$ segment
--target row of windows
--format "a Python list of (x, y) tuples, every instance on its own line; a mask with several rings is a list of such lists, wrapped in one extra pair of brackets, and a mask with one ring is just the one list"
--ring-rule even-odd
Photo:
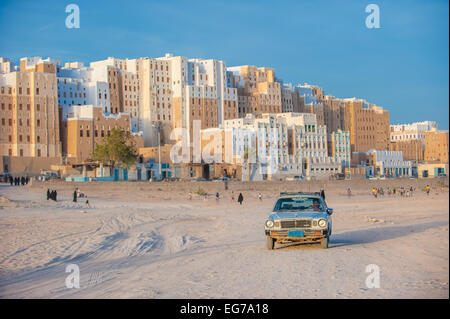
[[(24, 155), (23, 149), (20, 149), (19, 152), (19, 156), (23, 157)], [(37, 151), (37, 157), (41, 157), (41, 151), (39, 148)], [(12, 149), (9, 149), (8, 152), (9, 156), (12, 156)]]
[[(30, 135), (27, 135), (26, 137), (26, 141), (29, 142), (31, 141), (31, 139)], [(36, 138), (36, 142), (39, 143), (41, 142), (41, 140), (40, 136), (37, 136)], [(23, 142), (23, 136), (21, 135), (19, 135), (19, 139), (18, 137), (19, 142)], [(8, 141), (11, 142), (12, 142), (12, 136), (10, 135), (8, 135)]]
[[(8, 119), (8, 125), (11, 126), (13, 125), (13, 121), (12, 119)], [(40, 127), (41, 121), (40, 123), (40, 119), (37, 119), (36, 122), (36, 126), (39, 127)], [(6, 119), (4, 118), (3, 117), (1, 121), (2, 125), (6, 125)], [(19, 126), (22, 126), (23, 124), (22, 118), (18, 120)], [(28, 119), (26, 120), (27, 126), (30, 126), (30, 120)], [(15, 121), (14, 122), (15, 124)]]
[[(13, 89), (10, 87), (6, 88), (8, 89), (6, 91), (5, 89), (5, 87), (1, 87), (1, 94), (5, 94), (5, 91), (9, 92), (8, 93), (8, 94), (12, 94), (13, 93)], [(31, 89), (29, 88), (26, 89), (26, 94), (29, 95), (31, 94)], [(23, 93), (22, 87), (19, 87), (18, 89), (18, 93), (21, 94)], [(37, 87), (35, 93), (37, 95), (39, 95), (40, 91), (39, 87), (38, 89)], [(15, 93), (15, 90), (14, 91)]]
[[(79, 136), (82, 137), (91, 137), (91, 130), (87, 129), (86, 130), (80, 129), (79, 132)], [(94, 137), (99, 137), (99, 132), (96, 128), (96, 130), (94, 130)], [(100, 132), (100, 136), (103, 137), (105, 137), (105, 130), (101, 130)], [(107, 130), (106, 132), (106, 136), (110, 136), (111, 132), (111, 130)], [(128, 128), (127, 130), (129, 130)]]
[[(86, 98), (86, 94), (84, 91), (83, 96), (80, 92), (79, 95), (79, 96), (77, 95), (79, 94), (75, 92), (74, 96), (76, 97), (81, 97), (79, 98), (83, 97)], [(63, 92), (63, 97), (65, 98), (67, 97), (66, 92)], [(73, 94), (71, 91), (70, 93), (70, 98), (74, 97), (73, 96)], [(60, 96), (60, 92), (58, 92), (58, 98), (62, 97)]]
[[(8, 104), (8, 110), (13, 110), (16, 106), (15, 104)], [(18, 106), (18, 110), (20, 111), (24, 110), (24, 107), (22, 103), (19, 103)], [(34, 109), (38, 112), (41, 111), (41, 106), (40, 104), (36, 104), (36, 109)], [(5, 104), (3, 103), (1, 103), (1, 110), (3, 110), (3, 112), (6, 108)], [(27, 111), (31, 111), (31, 106), (32, 105), (28, 104), (26, 106)], [(51, 106), (54, 104), (50, 101), (49, 100), (49, 105)]]

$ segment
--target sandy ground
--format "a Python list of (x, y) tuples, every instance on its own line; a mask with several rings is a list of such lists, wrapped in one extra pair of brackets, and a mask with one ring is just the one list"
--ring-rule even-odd
[[(230, 183), (226, 192), (223, 183), (206, 182), (114, 183), (86, 183), (44, 182), (22, 187), (0, 184), (0, 298), (449, 298), (449, 187), (441, 188), (436, 181), (396, 180), (392, 181), (343, 181), (307, 183), (290, 182)], [(279, 245), (272, 252), (265, 248), (264, 223), (280, 190), (316, 190), (325, 187), (328, 206), (334, 208), (333, 231), (329, 249), (321, 249), (318, 244), (295, 244)], [(375, 199), (369, 194), (373, 185), (412, 185), (418, 189), (412, 198), (386, 196)], [(76, 263), (80, 270), (80, 288), (66, 289), (66, 266)], [(374, 263), (380, 268), (380, 288), (368, 288), (365, 283), (368, 275), (365, 267)], [(89, 196), (90, 209), (83, 203), (73, 203), (71, 195), (76, 185)], [(48, 187), (59, 191), (58, 202), (46, 201), (45, 192)], [(192, 200), (188, 200), (188, 191), (195, 192), (200, 186), (210, 194), (205, 197), (194, 194)], [(231, 201), (231, 192), (244, 194), (244, 206)], [(427, 183), (432, 183), (433, 191), (429, 197), (420, 190)], [(213, 198), (217, 190), (223, 196), (218, 202)], [(347, 198), (346, 191), (350, 185), (354, 196)], [(259, 192), (264, 196), (261, 202), (256, 198)]]

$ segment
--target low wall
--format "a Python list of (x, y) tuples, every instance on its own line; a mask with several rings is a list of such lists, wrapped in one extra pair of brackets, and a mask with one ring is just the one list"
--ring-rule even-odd
[[(445, 184), (448, 192), (448, 178), (418, 179), (406, 179), (386, 180), (344, 180), (322, 181), (269, 181), (249, 182), (231, 181), (227, 183), (229, 193), (232, 189), (235, 193), (242, 192), (254, 192), (271, 193), (277, 195), (281, 192), (306, 191), (319, 191), (322, 187), (327, 194), (347, 194), (347, 189), (351, 188), (353, 194), (370, 194), (373, 187), (415, 187), (417, 192), (428, 184), (434, 189), (440, 188)], [(194, 193), (200, 188), (211, 194), (220, 193), (224, 192), (225, 188), (225, 182), (212, 182), (181, 181), (165, 182), (132, 181), (98, 182), (93, 181), (87, 182), (67, 182), (60, 180), (40, 181), (33, 181), (31, 187), (36, 188), (66, 190), (72, 191), (76, 187), (80, 187), (85, 191), (93, 194), (97, 193), (100, 195), (106, 192), (119, 191), (143, 192), (142, 194), (150, 194), (153, 192), (160, 192), (168, 194), (181, 194), (180, 196), (186, 195), (190, 192)]]

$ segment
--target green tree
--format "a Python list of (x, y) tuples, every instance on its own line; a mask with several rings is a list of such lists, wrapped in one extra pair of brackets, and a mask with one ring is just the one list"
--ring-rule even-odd
[(114, 167), (119, 167), (128, 168), (136, 162), (138, 154), (133, 137), (130, 131), (126, 131), (122, 129), (113, 128), (109, 136), (105, 137), (101, 144), (97, 144), (94, 150), (92, 160), (101, 162), (106, 165), (110, 165)]

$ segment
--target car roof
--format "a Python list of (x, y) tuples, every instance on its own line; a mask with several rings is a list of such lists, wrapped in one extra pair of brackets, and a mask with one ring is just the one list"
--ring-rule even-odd
[(286, 194), (282, 194), (284, 195), (280, 195), (279, 199), (284, 198), (314, 198), (321, 199), (323, 198), (319, 195), (315, 194), (290, 194), (292, 195)]

